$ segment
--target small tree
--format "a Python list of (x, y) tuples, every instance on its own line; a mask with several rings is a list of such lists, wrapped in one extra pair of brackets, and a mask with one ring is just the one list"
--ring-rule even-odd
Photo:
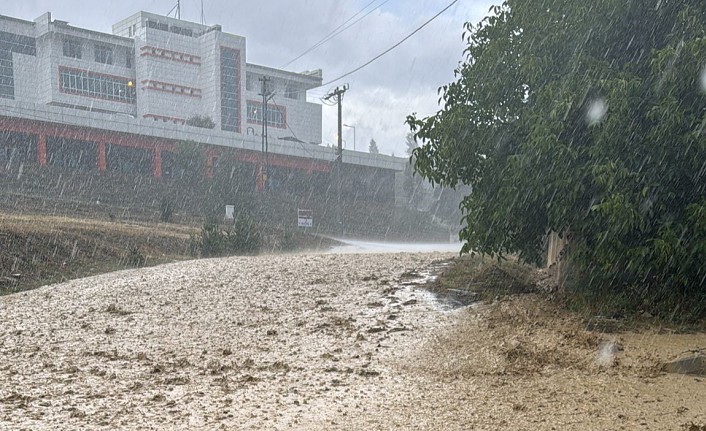
[(369, 153), (374, 154), (379, 154), (379, 150), (375, 140), (373, 139), (370, 140), (369, 149)]
[(203, 128), (211, 129), (215, 128), (215, 124), (213, 120), (208, 116), (204, 115), (204, 116), (195, 115), (186, 120), (185, 124), (189, 126)]

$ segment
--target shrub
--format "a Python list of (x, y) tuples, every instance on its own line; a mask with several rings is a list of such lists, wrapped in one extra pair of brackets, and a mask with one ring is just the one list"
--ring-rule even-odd
[(171, 222), (174, 211), (174, 205), (171, 199), (163, 199), (160, 204), (160, 221), (165, 222)]
[(215, 123), (210, 117), (205, 115), (203, 116), (196, 115), (186, 120), (186, 125), (194, 127), (204, 128), (211, 129), (215, 128)]
[(139, 247), (135, 245), (133, 245), (128, 248), (125, 258), (127, 266), (134, 267), (138, 268), (144, 266), (146, 262), (146, 257), (141, 251)]
[(203, 257), (223, 256), (237, 254), (253, 254), (258, 252), (262, 243), (262, 235), (259, 226), (252, 220), (246, 217), (241, 216), (232, 223), (234, 224), (224, 227), (214, 221), (207, 221), (202, 227), (200, 234), (192, 237), (190, 248), (192, 254), (197, 254)]

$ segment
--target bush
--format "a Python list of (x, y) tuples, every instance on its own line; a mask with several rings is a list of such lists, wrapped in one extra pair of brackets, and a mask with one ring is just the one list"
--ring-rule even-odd
[(139, 247), (135, 245), (133, 245), (128, 248), (125, 258), (125, 261), (127, 266), (139, 268), (144, 266), (146, 262), (146, 257), (141, 251)]
[(208, 257), (232, 255), (237, 254), (254, 254), (258, 252), (262, 243), (262, 235), (259, 226), (253, 221), (247, 217), (241, 216), (233, 222), (233, 224), (225, 227), (214, 221), (207, 221), (202, 227), (200, 234), (192, 237), (190, 248), (192, 254)]
[(203, 116), (196, 115), (196, 116), (191, 117), (186, 121), (186, 125), (194, 127), (213, 129), (215, 125), (214, 121), (210, 117), (205, 115)]
[(164, 199), (160, 204), (160, 221), (165, 222), (171, 222), (174, 211), (174, 207), (173, 203), (171, 199)]

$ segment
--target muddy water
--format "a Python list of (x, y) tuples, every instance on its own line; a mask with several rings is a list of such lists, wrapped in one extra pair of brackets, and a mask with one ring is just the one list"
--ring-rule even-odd
[(192, 430), (237, 429), (359, 430), (380, 429), (459, 430), (476, 429), (677, 429), (690, 422), (706, 422), (705, 383), (695, 377), (664, 375), (655, 367), (675, 349), (682, 351), (706, 342), (702, 334), (676, 339), (662, 334), (625, 336), (612, 341), (623, 346), (610, 366), (598, 365), (597, 354), (604, 335), (585, 332), (579, 320), (532, 295), (480, 306), (455, 308), (418, 287), (420, 282), (435, 275), (430, 266), (453, 255), (437, 253), (388, 253), (347, 255), (317, 254), (203, 260), (103, 275), (0, 298), (0, 376), (0, 429), (128, 429), (175, 429)]

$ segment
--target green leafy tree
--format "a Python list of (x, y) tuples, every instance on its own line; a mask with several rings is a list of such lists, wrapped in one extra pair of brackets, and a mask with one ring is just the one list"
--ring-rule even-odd
[[(473, 191), (464, 200), (463, 252), (475, 251), (492, 255), (518, 254), (525, 261), (540, 263), (543, 257), (546, 232), (558, 231), (569, 238), (572, 261), (583, 287), (631, 292), (640, 300), (679, 306), (689, 300), (706, 304), (706, 266), (702, 262), (706, 253), (706, 112), (704, 59), (706, 55), (706, 4), (694, 1), (661, 1), (649, 6), (634, 0), (598, 0), (584, 3), (571, 0), (543, 0), (540, 7), (534, 2), (508, 0), (477, 25), (466, 24), (464, 35), (467, 45), (464, 62), (456, 69), (457, 80), (439, 89), (444, 108), (431, 118), (408, 117), (407, 121), (422, 146), (414, 151), (416, 170), (432, 182), (453, 187), (460, 183), (470, 185)], [(693, 313), (706, 315), (703, 307)]]
[(375, 140), (373, 139), (371, 139), (369, 145), (369, 153), (374, 154), (379, 154), (379, 150)]

